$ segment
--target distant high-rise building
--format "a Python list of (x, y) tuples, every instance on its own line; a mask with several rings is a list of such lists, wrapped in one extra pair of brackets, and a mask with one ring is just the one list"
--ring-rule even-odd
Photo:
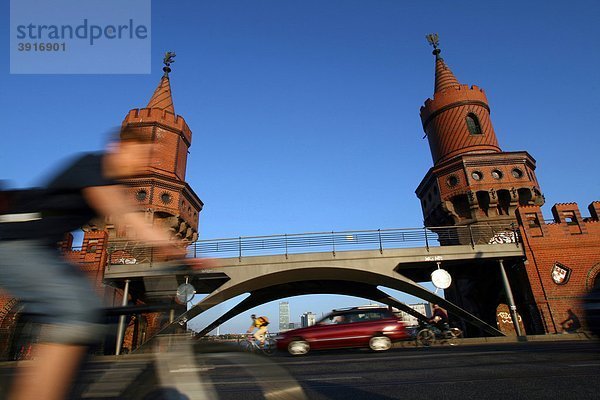
[(279, 305), (279, 330), (286, 330), (290, 328), (290, 313), (289, 302), (280, 302)]
[(301, 327), (306, 327), (314, 325), (316, 322), (316, 314), (315, 314), (311, 312), (307, 312), (301, 315)]

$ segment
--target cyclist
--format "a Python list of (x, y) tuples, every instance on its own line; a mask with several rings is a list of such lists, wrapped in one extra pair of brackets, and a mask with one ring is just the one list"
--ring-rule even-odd
[(448, 320), (448, 315), (445, 309), (441, 308), (438, 304), (433, 304), (433, 313), (432, 318), (428, 321), (433, 325), (442, 332), (449, 329)]
[(254, 314), (251, 314), (252, 323), (248, 329), (246, 333), (250, 334), (256, 329), (258, 330), (252, 336), (259, 342), (260, 346), (264, 345), (265, 338), (265, 334), (267, 330), (267, 326), (269, 325), (269, 321), (267, 317), (263, 316), (258, 317)]
[(76, 267), (67, 263), (59, 254), (55, 244), (67, 233), (79, 228), (93, 218), (108, 216), (133, 228), (139, 238), (159, 248), (165, 256), (183, 256), (181, 249), (173, 246), (167, 233), (147, 225), (142, 214), (135, 213), (129, 202), (126, 190), (116, 184), (116, 180), (128, 177), (143, 171), (151, 150), (147, 140), (130, 131), (122, 131), (120, 140), (111, 142), (106, 152), (82, 154), (55, 175), (43, 189), (15, 192), (0, 192), (0, 199), (3, 206), (0, 213), (0, 286), (23, 303), (28, 314), (34, 315), (42, 327), (39, 342), (32, 348), (33, 362), (20, 365), (9, 394), (9, 400), (33, 399), (58, 400), (66, 397), (73, 377), (85, 352), (87, 346), (97, 341), (103, 330), (100, 320), (101, 304), (85, 274)]

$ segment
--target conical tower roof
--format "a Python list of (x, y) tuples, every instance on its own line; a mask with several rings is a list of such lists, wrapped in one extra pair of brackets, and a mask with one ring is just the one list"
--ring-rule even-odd
[(169, 112), (175, 114), (171, 91), (169, 76), (166, 74), (162, 77), (158, 86), (154, 92), (146, 108), (153, 108), (158, 109)]
[(445, 90), (451, 87), (459, 86), (461, 84), (459, 82), (445, 62), (439, 55), (441, 50), (436, 48), (433, 53), (436, 57), (435, 74), (435, 84), (434, 93), (440, 92)]

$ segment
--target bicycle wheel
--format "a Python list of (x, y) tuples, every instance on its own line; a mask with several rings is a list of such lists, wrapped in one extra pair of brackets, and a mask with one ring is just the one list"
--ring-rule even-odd
[(453, 346), (457, 344), (457, 338), (453, 335), (455, 334), (449, 330), (442, 332), (443, 342), (449, 344), (447, 345)]
[(252, 352), (254, 351), (254, 347), (253, 343), (249, 340), (242, 340), (239, 344), (242, 351), (247, 352)]
[(449, 345), (454, 346), (458, 345), (459, 343), (459, 339), (462, 338), (462, 332), (460, 329), (456, 328), (451, 328), (447, 333), (446, 339)]
[(433, 331), (429, 329), (425, 328), (427, 329), (423, 329), (417, 333), (416, 338), (417, 345), (427, 346), (427, 347), (432, 345), (435, 340), (435, 335)]
[(463, 338), (463, 333), (461, 329), (457, 328), (450, 328), (450, 330), (454, 335), (457, 338)]
[(275, 339), (267, 338), (263, 344), (262, 350), (266, 355), (270, 355), (274, 353), (276, 350), (276, 343)]

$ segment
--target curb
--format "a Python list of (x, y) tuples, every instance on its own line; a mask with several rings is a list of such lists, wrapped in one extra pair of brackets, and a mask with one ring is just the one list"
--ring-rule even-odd
[[(573, 341), (592, 341), (597, 340), (592, 336), (585, 333), (575, 333), (573, 334), (558, 334), (536, 335), (520, 336), (485, 337), (467, 338), (459, 339), (459, 346), (468, 345), (490, 344), (497, 343), (516, 343), (539, 342), (550, 342)], [(393, 348), (414, 347), (422, 347), (417, 345), (414, 339), (395, 343)], [(442, 343), (434, 343), (434, 346), (446, 346)]]

